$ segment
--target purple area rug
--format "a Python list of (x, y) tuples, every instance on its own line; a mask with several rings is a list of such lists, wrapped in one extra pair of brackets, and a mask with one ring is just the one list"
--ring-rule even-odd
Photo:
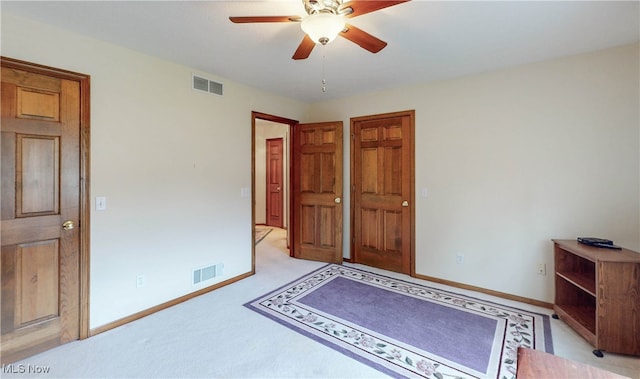
[(279, 289), (246, 304), (250, 308), (280, 323), (395, 377), (472, 378), (515, 378), (517, 347), (521, 346), (553, 352), (548, 316), (484, 301), (340, 265), (328, 265)]

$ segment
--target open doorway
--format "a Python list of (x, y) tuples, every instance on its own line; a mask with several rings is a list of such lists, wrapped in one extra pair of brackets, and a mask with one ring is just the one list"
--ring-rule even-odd
[(255, 272), (255, 247), (266, 235), (275, 230), (275, 234), (284, 234), (287, 243), (280, 244), (286, 254), (291, 242), (289, 230), (291, 218), (290, 202), (291, 184), (290, 176), (291, 139), (293, 127), (298, 121), (256, 112), (252, 112), (252, 214), (253, 247), (252, 262)]
[[(255, 273), (256, 251), (256, 225), (266, 225), (266, 167), (264, 179), (258, 178), (259, 172), (265, 165), (257, 161), (260, 156), (266, 156), (266, 140), (271, 137), (280, 138), (279, 136), (264, 135), (265, 125), (280, 124), (284, 125), (286, 143), (284, 156), (288, 158), (288, 162), (283, 169), (283, 180), (287, 189), (282, 196), (287, 210), (283, 212), (286, 228), (286, 254), (296, 258), (334, 263), (341, 263), (343, 259), (342, 248), (343, 222), (342, 200), (343, 158), (343, 125), (341, 121), (301, 124), (296, 121), (252, 111), (252, 229), (253, 233), (252, 258), (252, 269)], [(262, 198), (264, 193), (265, 199), (264, 206), (258, 202), (258, 197)], [(258, 151), (264, 139), (265, 152)], [(262, 220), (260, 212), (265, 209), (265, 215)], [(264, 190), (261, 183), (265, 184)]]

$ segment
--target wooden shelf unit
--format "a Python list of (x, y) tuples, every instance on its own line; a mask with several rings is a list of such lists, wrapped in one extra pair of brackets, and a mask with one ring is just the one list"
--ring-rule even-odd
[(602, 351), (640, 356), (640, 253), (625, 249), (617, 250), (592, 247), (582, 244), (574, 240), (554, 240), (555, 276), (555, 297), (554, 310), (558, 316), (596, 348), (596, 355)]

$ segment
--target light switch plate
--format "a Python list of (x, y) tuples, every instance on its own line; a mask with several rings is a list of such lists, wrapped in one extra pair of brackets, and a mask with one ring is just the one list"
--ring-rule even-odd
[(101, 211), (106, 210), (106, 197), (100, 196), (102, 197), (96, 197), (95, 200), (95, 208), (97, 211)]

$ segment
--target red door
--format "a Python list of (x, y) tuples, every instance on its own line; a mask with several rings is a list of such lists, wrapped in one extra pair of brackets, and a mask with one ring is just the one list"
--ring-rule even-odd
[(283, 138), (266, 139), (267, 168), (266, 173), (267, 183), (266, 187), (267, 191), (266, 202), (266, 225), (282, 228), (283, 226)]

